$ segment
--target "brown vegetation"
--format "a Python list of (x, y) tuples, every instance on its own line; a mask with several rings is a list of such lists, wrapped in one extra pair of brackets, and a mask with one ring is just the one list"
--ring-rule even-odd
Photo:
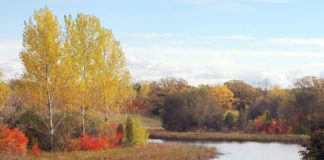
[[(95, 160), (99, 159), (120, 160), (126, 160), (130, 159), (135, 160), (153, 160), (151, 159), (158, 160), (162, 159), (165, 160), (184, 160), (182, 159), (191, 160), (202, 160), (209, 159), (216, 156), (217, 152), (213, 149), (199, 147), (195, 147), (187, 145), (171, 144), (149, 144), (140, 146), (125, 148), (114, 149), (110, 150), (92, 151), (67, 152), (54, 152), (52, 153), (48, 152), (44, 152), (35, 158), (35, 156), (31, 155), (20, 159), (32, 159), (53, 160), (90, 160), (88, 159)], [(16, 155), (13, 159), (19, 159)], [(5, 157), (10, 158), (11, 157)]]
[(189, 140), (210, 141), (247, 141), (268, 142), (281, 142), (288, 143), (307, 144), (309, 137), (308, 135), (304, 135), (284, 134), (265, 134), (257, 133), (259, 134), (246, 133), (232, 132), (228, 133), (218, 132), (176, 132), (161, 130), (150, 130), (149, 133), (150, 134), (150, 138), (157, 139), (181, 140)]

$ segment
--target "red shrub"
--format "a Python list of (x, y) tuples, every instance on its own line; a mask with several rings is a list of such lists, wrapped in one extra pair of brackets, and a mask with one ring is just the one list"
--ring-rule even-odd
[(124, 132), (123, 131), (119, 131), (118, 133), (118, 130), (114, 139), (113, 146), (116, 147), (120, 146), (120, 145), (122, 141), (123, 135), (124, 137)]
[(31, 153), (35, 155), (39, 155), (40, 153), (40, 149), (38, 145), (39, 144), (34, 144), (31, 150)]
[(277, 122), (276, 128), (278, 132), (276, 132), (282, 134), (286, 132), (286, 130), (285, 126), (283, 122), (279, 122), (278, 124)]
[(263, 119), (261, 118), (257, 118), (256, 120), (255, 118), (254, 125), (253, 127), (258, 131), (262, 131), (264, 129), (265, 125), (265, 123)]
[(279, 133), (281, 134), (286, 132), (286, 128), (284, 123), (280, 121), (273, 119), (270, 121), (264, 121), (262, 118), (258, 117), (254, 122), (254, 129), (255, 129), (260, 132), (265, 132), (269, 134)]
[(111, 141), (109, 137), (104, 135), (99, 137), (98, 137), (87, 135), (86, 134), (81, 137), (80, 136), (79, 143), (79, 148), (82, 150), (88, 150), (92, 151), (106, 149), (110, 148), (110, 146), (111, 146), (109, 142)]
[(290, 116), (290, 119), (292, 123), (294, 126), (302, 124), (301, 123), (301, 115), (303, 115), (299, 112), (300, 113), (294, 113), (294, 114)]
[(128, 105), (127, 110), (130, 112), (135, 112), (136, 111), (136, 107), (138, 107), (134, 104), (136, 103), (131, 103), (133, 104)]
[(264, 129), (267, 134), (272, 134), (276, 133), (276, 129), (275, 126), (274, 126), (270, 124), (269, 126), (268, 126)]
[(142, 113), (142, 114), (146, 112), (148, 108), (148, 107), (145, 102), (144, 100), (139, 100), (134, 102), (128, 106), (128, 111), (131, 112)]
[(16, 128), (10, 129), (7, 125), (3, 125), (0, 130), (0, 151), (1, 153), (12, 154), (20, 154), (24, 155), (26, 153), (27, 149), (28, 138), (24, 135), (24, 133), (20, 131)]
[(96, 136), (88, 135), (86, 134), (79, 138), (80, 139), (75, 139), (70, 142), (71, 143), (70, 147), (71, 146), (69, 150), (73, 151), (84, 150), (89, 150), (91, 151), (108, 149), (118, 147), (120, 146), (122, 139), (124, 135), (123, 129), (122, 129), (114, 123), (110, 123), (110, 128), (116, 129), (115, 130), (115, 132), (116, 134), (113, 133), (108, 135), (109, 134), (104, 134), (100, 136)]

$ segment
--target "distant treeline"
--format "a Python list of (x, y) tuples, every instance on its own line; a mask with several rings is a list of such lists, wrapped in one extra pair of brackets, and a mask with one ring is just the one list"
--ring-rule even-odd
[(279, 133), (291, 133), (304, 134), (309, 133), (311, 125), (311, 121), (313, 117), (317, 117), (324, 116), (324, 79), (317, 77), (304, 77), (296, 80), (293, 88), (281, 88), (278, 86), (272, 86), (267, 83), (263, 83), (266, 85), (256, 87), (240, 80), (234, 80), (228, 81), (221, 85), (202, 85), (197, 87), (191, 86), (183, 79), (169, 78), (164, 78), (160, 80), (151, 82), (146, 81), (135, 84), (134, 87), (137, 92), (137, 97), (130, 110), (139, 111), (148, 114), (162, 116), (164, 128), (175, 131), (210, 130), (220, 130), (224, 131), (235, 130), (240, 130), (252, 132)]

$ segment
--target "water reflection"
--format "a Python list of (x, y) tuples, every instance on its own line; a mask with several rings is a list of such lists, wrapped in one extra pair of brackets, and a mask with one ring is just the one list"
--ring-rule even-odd
[(149, 139), (150, 143), (162, 143), (166, 142), (186, 144), (193, 145), (210, 147), (215, 149), (224, 154), (214, 159), (221, 160), (301, 160), (301, 155), (300, 157), (299, 152), (305, 148), (297, 144), (287, 144), (275, 142), (270, 143), (250, 142), (196, 142), (174, 141), (168, 141), (160, 139)]

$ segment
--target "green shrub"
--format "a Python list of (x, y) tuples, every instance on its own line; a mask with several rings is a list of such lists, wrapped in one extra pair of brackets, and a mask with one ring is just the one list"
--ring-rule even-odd
[(239, 118), (239, 111), (235, 110), (230, 110), (226, 111), (224, 118), (224, 122), (228, 127), (230, 129), (233, 127), (237, 127), (238, 122)]
[(322, 117), (321, 115), (317, 117), (312, 117), (312, 125), (310, 133), (310, 143), (306, 146), (306, 150), (301, 152), (302, 155), (304, 160), (323, 160), (324, 158), (324, 117)]
[(306, 151), (302, 151), (301, 154), (303, 155), (303, 159), (306, 160), (323, 160), (324, 158), (324, 130), (319, 130), (312, 133), (311, 134), (310, 144), (307, 146), (306, 147)]
[(126, 147), (127, 146), (132, 146), (139, 145), (147, 143), (148, 135), (147, 131), (143, 128), (140, 125), (140, 120), (137, 118), (132, 118), (128, 117), (126, 121), (125, 128)]
[(48, 131), (46, 125), (44, 121), (38, 113), (37, 115), (34, 109), (28, 109), (25, 111), (17, 117), (17, 120), (12, 124), (15, 126), (25, 133), (26, 136), (28, 137), (29, 141), (28, 145), (30, 146), (33, 144), (38, 143), (40, 147), (44, 150), (49, 150), (49, 140)]
[[(37, 143), (42, 150), (50, 150), (50, 136), (46, 125), (47, 117), (42, 114), (36, 110), (31, 108), (26, 110), (27, 111), (22, 112), (13, 125), (23, 131), (30, 141), (29, 142), (29, 148), (32, 145)], [(54, 121), (55, 128), (54, 137), (54, 150), (67, 150), (70, 146), (69, 142), (71, 142), (75, 138), (79, 138), (82, 134), (82, 128), (81, 126), (82, 122), (80, 117), (80, 113), (77, 111), (64, 111), (60, 112), (56, 112), (53, 117)], [(103, 120), (95, 116), (87, 115), (86, 118), (86, 129), (87, 134), (92, 135), (99, 135), (106, 131), (108, 126), (106, 124)]]
[(165, 112), (162, 119), (163, 127), (168, 130), (175, 131), (189, 131), (202, 129), (207, 130), (218, 130), (221, 128), (223, 121), (223, 116), (224, 110), (221, 105), (214, 101), (212, 97), (210, 96), (208, 88), (192, 88), (194, 89), (189, 89), (182, 92), (172, 94), (166, 98), (165, 107)]

